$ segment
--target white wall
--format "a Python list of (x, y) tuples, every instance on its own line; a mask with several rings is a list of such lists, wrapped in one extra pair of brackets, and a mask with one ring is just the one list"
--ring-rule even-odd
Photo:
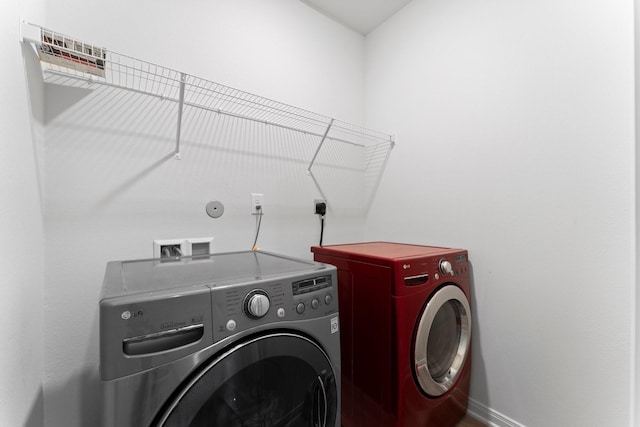
[(482, 415), (503, 415), (527, 427), (560, 426), (630, 426), (632, 414), (635, 250), (634, 137), (634, 1), (572, 0), (527, 2), (451, 0), (415, 0), (366, 39), (366, 71), (367, 121), (397, 132), (398, 142), (367, 223), (366, 237), (469, 248), (475, 286), (472, 392), (476, 407), (496, 411)]
[[(47, 426), (97, 426), (99, 414), (98, 341), (98, 299), (107, 260), (151, 257), (153, 239), (213, 236), (216, 251), (251, 249), (256, 221), (249, 214), (249, 193), (264, 192), (265, 212), (258, 244), (262, 249), (310, 258), (309, 246), (318, 242), (319, 222), (312, 212), (312, 201), (319, 193), (305, 171), (319, 140), (193, 110), (185, 110), (181, 161), (173, 160), (176, 114), (174, 104), (106, 89), (88, 90), (46, 85), (45, 230), (46, 234), (45, 343), (45, 419)], [(114, 50), (338, 118), (359, 122), (363, 120), (364, 39), (295, 0), (262, 1), (258, 0), (115, 1), (47, 0), (47, 27)], [(328, 215), (325, 243), (362, 239), (363, 217), (348, 206), (335, 205)], [(205, 204), (218, 199), (226, 205), (223, 217), (214, 220), (205, 215)], [(91, 14), (68, 13), (87, 9)]]
[[(638, 196), (638, 189), (640, 189), (640, 171), (638, 167), (640, 164), (640, 151), (637, 147), (637, 144), (640, 139), (640, 77), (640, 0), (635, 0), (634, 4), (635, 8), (635, 77), (636, 81), (635, 88), (635, 102), (636, 110), (635, 115), (636, 145), (635, 154), (636, 176), (635, 184), (636, 204), (636, 220), (635, 224), (636, 254), (640, 254), (640, 229), (638, 226), (640, 223), (640, 199)], [(636, 303), (635, 316), (635, 385), (632, 395), (632, 402), (635, 402), (634, 411), (635, 427), (640, 427), (640, 263), (636, 260), (636, 284), (635, 288), (636, 292), (635, 299)]]
[[(0, 3), (0, 56), (4, 59), (0, 65), (0, 128), (2, 132), (2, 153), (0, 157), (0, 234), (4, 243), (0, 246), (0, 263), (2, 296), (0, 300), (0, 322), (3, 328), (2, 349), (0, 356), (0, 426), (41, 426), (43, 421), (42, 380), (43, 358), (42, 349), (43, 337), (42, 332), (43, 320), (42, 309), (43, 287), (43, 230), (40, 198), (36, 167), (36, 146), (33, 142), (42, 138), (42, 87), (31, 87), (31, 95), (27, 88), (22, 46), (19, 42), (19, 16), (42, 17), (45, 2), (36, 0), (25, 1), (6, 0)], [(37, 100), (32, 113), (31, 99)]]

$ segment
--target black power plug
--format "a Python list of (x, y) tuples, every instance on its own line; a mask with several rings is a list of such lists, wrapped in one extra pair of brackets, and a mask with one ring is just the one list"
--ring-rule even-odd
[(323, 242), (324, 226), (325, 218), (327, 207), (326, 200), (320, 199), (316, 199), (314, 202), (315, 210), (315, 214), (319, 215), (320, 222), (321, 226), (320, 231), (320, 240), (319, 245), (322, 246)]
[(316, 201), (315, 204), (315, 214), (322, 216), (325, 216), (326, 212), (326, 202), (322, 201)]

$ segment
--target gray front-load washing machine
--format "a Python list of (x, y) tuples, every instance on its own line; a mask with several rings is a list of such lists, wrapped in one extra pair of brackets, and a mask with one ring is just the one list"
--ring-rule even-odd
[(340, 359), (336, 270), (331, 266), (270, 253), (247, 251), (203, 256), (111, 262), (107, 265), (100, 305), (100, 366), (104, 427), (185, 427), (189, 426), (248, 427), (335, 427), (340, 425)]

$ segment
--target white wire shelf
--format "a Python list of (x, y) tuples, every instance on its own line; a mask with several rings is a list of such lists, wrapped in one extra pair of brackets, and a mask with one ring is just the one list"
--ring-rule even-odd
[(99, 47), (87, 44), (66, 35), (31, 24), (23, 23), (23, 39), (33, 44), (40, 58), (46, 82), (72, 86), (91, 84), (100, 84), (136, 92), (179, 103), (184, 107), (198, 108), (234, 117), (263, 123), (332, 140), (366, 147), (372, 144), (387, 143), (392, 147), (395, 143), (392, 135), (353, 124), (224, 85)]
[(312, 172), (313, 165), (325, 141), (329, 140), (361, 147), (365, 150), (365, 175), (376, 176), (368, 186), (377, 187), (391, 150), (395, 144), (394, 137), (390, 134), (363, 127), (234, 88), (176, 70), (83, 42), (75, 38), (30, 23), (22, 22), (20, 38), (22, 42), (30, 43), (40, 58), (44, 81), (53, 84), (84, 88), (102, 85), (162, 99), (177, 104), (177, 119), (175, 157), (181, 159), (180, 142), (183, 110), (193, 108), (241, 119), (257, 122), (317, 137), (319, 141), (316, 151), (308, 166), (307, 170), (322, 193), (321, 189)]

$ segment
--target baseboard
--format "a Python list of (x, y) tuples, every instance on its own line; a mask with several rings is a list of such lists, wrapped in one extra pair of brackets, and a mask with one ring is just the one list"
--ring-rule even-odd
[(475, 400), (470, 398), (468, 402), (468, 406), (467, 413), (473, 417), (487, 424), (492, 427), (527, 427), (523, 425)]

